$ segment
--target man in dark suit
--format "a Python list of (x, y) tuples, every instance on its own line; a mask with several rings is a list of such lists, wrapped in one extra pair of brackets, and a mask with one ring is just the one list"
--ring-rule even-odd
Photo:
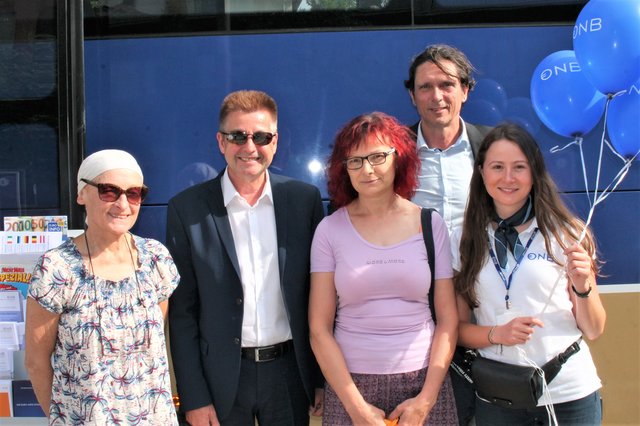
[[(475, 156), (481, 141), (491, 128), (467, 123), (460, 116), (462, 108), (475, 84), (473, 76), (474, 67), (463, 52), (449, 45), (431, 45), (414, 57), (409, 69), (409, 77), (404, 83), (420, 117), (420, 121), (410, 128), (415, 132), (421, 166), (419, 177), (419, 186), (413, 199), (416, 204), (436, 209), (446, 222), (450, 233), (462, 226)], [(458, 374), (453, 365), (451, 375), (460, 426), (467, 426), (473, 418), (475, 409), (475, 394), (467, 380)], [(459, 365), (463, 364), (464, 350), (458, 347), (453, 361)]]
[(419, 186), (413, 201), (424, 207), (435, 208), (445, 220), (450, 231), (462, 225), (475, 153), (483, 137), (491, 128), (484, 126), (478, 126), (464, 122), (460, 115), (463, 104), (476, 83), (472, 75), (474, 68), (463, 52), (451, 46), (445, 45), (431, 45), (414, 58), (409, 69), (409, 77), (404, 83), (420, 117), (420, 121), (411, 127), (416, 135), (419, 155), (422, 163), (419, 178)]
[(320, 193), (314, 186), (271, 173), (267, 170), (277, 149), (277, 105), (267, 93), (255, 91), (237, 91), (227, 96), (221, 106), (217, 139), (219, 148), (227, 163), (227, 168), (214, 179), (187, 189), (170, 200), (167, 215), (167, 244), (181, 275), (181, 282), (170, 300), (169, 318), (172, 356), (181, 408), (191, 426), (214, 425), (309, 425), (309, 412), (316, 415), (321, 413), (323, 378), (310, 348), (308, 331), (309, 257), (313, 234), (323, 215)]

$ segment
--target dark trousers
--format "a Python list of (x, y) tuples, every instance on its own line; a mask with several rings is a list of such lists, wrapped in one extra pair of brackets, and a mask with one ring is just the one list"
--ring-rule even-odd
[(259, 363), (248, 359), (242, 359), (238, 391), (234, 405), (229, 415), (223, 419), (219, 419), (222, 426), (253, 426), (257, 423), (261, 426), (309, 426), (309, 402), (299, 375), (294, 352), (290, 351), (279, 358), (271, 361)]
[[(476, 404), (476, 425), (481, 426), (550, 426), (546, 408), (543, 406), (528, 410), (503, 408), (477, 399)], [(600, 426), (602, 419), (602, 410), (600, 392), (597, 391), (581, 399), (553, 405), (558, 424), (562, 426)]]
[(455, 397), (459, 426), (467, 426), (474, 417), (475, 411), (475, 402), (476, 398), (474, 388), (473, 390), (473, 385), (454, 371), (450, 370), (450, 373), (454, 396)]

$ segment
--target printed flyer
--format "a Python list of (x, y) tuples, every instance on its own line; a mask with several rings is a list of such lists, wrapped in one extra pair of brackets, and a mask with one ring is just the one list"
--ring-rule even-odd
[(26, 300), (28, 287), (35, 266), (41, 253), (24, 253), (22, 254), (14, 254), (10, 255), (4, 254), (0, 254), (0, 291), (9, 290), (19, 290)]

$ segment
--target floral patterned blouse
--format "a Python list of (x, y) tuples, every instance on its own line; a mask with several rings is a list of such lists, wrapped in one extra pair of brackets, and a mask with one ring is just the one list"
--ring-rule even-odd
[(158, 241), (132, 236), (138, 252), (139, 264), (135, 274), (116, 282), (103, 279), (92, 274), (85, 265), (77, 247), (71, 239), (44, 254), (38, 261), (30, 284), (29, 295), (48, 311), (59, 314), (58, 333), (53, 356), (53, 382), (49, 425), (152, 425), (165, 426), (178, 425), (172, 398), (162, 314), (158, 304), (168, 299), (178, 284), (179, 276), (172, 258), (166, 248)]

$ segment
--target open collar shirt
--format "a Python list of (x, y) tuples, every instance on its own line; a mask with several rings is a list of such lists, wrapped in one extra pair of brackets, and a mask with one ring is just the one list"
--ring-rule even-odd
[(225, 170), (222, 180), (222, 189), (224, 202), (228, 215), (239, 264), (244, 297), (243, 303), (244, 307), (242, 326), (242, 347), (268, 346), (291, 339), (291, 332), (284, 304), (280, 283), (276, 225), (273, 196), (268, 172), (266, 175), (267, 179), (262, 193), (255, 205), (251, 206), (237, 191)]
[(461, 119), (462, 133), (455, 143), (445, 150), (428, 147), (419, 123), (417, 137), (417, 147), (421, 165), (419, 173), (419, 185), (413, 200), (417, 204), (423, 207), (435, 208), (444, 219), (450, 234), (457, 227), (462, 226), (465, 209), (469, 193), (469, 186), (473, 169), (474, 157), (464, 121)]

